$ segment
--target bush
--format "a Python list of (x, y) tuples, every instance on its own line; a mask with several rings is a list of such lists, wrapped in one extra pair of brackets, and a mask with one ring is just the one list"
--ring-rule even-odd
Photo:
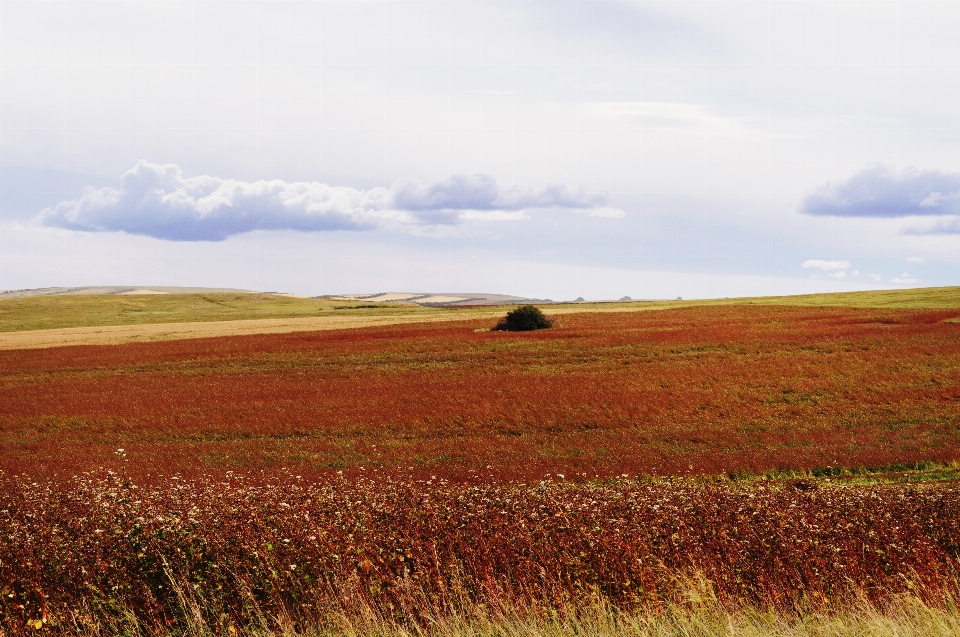
[(525, 305), (512, 310), (502, 319), (498, 323), (493, 329), (497, 331), (526, 331), (544, 329), (552, 327), (553, 323), (544, 315), (540, 309), (532, 305)]

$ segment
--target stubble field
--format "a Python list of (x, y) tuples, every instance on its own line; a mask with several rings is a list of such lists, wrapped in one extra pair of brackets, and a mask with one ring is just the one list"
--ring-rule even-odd
[(960, 548), (960, 493), (954, 480), (960, 448), (960, 308), (702, 304), (654, 311), (562, 313), (553, 329), (535, 333), (488, 332), (489, 318), (345, 330), (0, 352), (0, 537), (0, 625), (9, 630), (130, 630), (156, 634), (186, 629), (217, 634), (253, 627), (296, 630), (329, 625), (331, 617), (377, 616), (376, 626), (426, 626), (452, 614), (537, 608), (569, 617), (594, 604), (611, 604), (622, 612), (684, 606), (695, 588), (723, 609), (768, 608), (780, 613), (831, 612), (865, 601), (882, 605), (901, 593), (938, 609), (956, 597)]

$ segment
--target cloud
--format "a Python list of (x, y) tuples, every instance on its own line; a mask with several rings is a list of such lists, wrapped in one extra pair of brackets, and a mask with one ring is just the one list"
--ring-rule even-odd
[(924, 263), (925, 259), (921, 257), (910, 257), (905, 260), (910, 263)]
[(909, 227), (904, 230), (905, 234), (917, 235), (932, 234), (960, 234), (960, 216), (955, 215), (953, 216), (945, 216), (934, 219), (926, 219)]
[(380, 187), (364, 190), (312, 182), (287, 182), (279, 180), (249, 182), (208, 176), (185, 177), (175, 164), (160, 165), (142, 161), (121, 177), (120, 189), (86, 187), (78, 199), (67, 200), (40, 212), (36, 220), (43, 225), (83, 231), (106, 232), (120, 231), (174, 241), (219, 241), (236, 234), (257, 230), (295, 230), (304, 231), (388, 229), (406, 232), (424, 232), (471, 223), (527, 219), (527, 209), (567, 209), (601, 217), (623, 217), (624, 212), (608, 205), (606, 195), (554, 184), (541, 189), (519, 186), (502, 188), (487, 175), (460, 175), (426, 185), (414, 179), (401, 179), (388, 188)]
[(803, 268), (816, 268), (825, 271), (829, 271), (846, 270), (853, 266), (851, 263), (842, 260), (838, 261), (812, 260), (807, 260), (802, 265)]
[(912, 284), (918, 281), (907, 272), (903, 272), (899, 277), (895, 277), (891, 279), (891, 283), (906, 284)]
[[(960, 173), (912, 169), (896, 172), (884, 166), (875, 164), (867, 167), (843, 182), (826, 184), (807, 196), (800, 205), (801, 212), (808, 215), (888, 218), (892, 217), (960, 215)], [(941, 232), (956, 232), (956, 229), (942, 229)]]

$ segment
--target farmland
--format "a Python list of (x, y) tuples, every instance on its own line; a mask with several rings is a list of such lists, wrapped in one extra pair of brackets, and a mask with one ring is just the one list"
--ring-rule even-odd
[[(18, 298), (0, 301), (0, 332), (62, 328), (237, 320), (271, 319), (337, 315), (356, 311), (357, 303), (271, 294), (243, 293), (209, 293), (204, 294), (120, 295), (101, 295), (85, 294)], [(377, 308), (377, 314), (408, 314), (414, 312), (429, 314), (431, 310), (408, 305), (393, 304)]]
[(425, 620), (482, 609), (550, 608), (568, 613), (602, 600), (626, 610), (644, 608), (654, 612), (698, 592), (724, 609), (750, 605), (785, 613), (838, 611), (858, 597), (880, 603), (894, 594), (915, 594), (931, 605), (955, 591), (956, 555), (960, 541), (960, 489), (841, 486), (834, 485), (740, 486), (622, 480), (593, 484), (544, 481), (463, 486), (441, 480), (334, 480), (319, 484), (290, 477), (266, 481), (235, 476), (170, 481), (141, 489), (116, 475), (100, 474), (73, 481), (65, 492), (24, 480), (5, 479), (1, 524), (8, 543), (0, 572), (8, 583), (1, 604), (7, 624), (41, 619), (64, 628), (78, 624), (122, 625), (130, 611), (148, 625), (160, 626), (194, 619), (225, 635), (231, 626), (257, 625), (266, 616), (290, 627), (326, 624), (333, 617), (373, 611), (386, 623)]
[(835, 303), (813, 298), (659, 304), (656, 311), (637, 311), (639, 304), (555, 307), (553, 329), (527, 333), (492, 332), (493, 318), (470, 311), (421, 322), (335, 330), (0, 351), (0, 537), (0, 625), (16, 631), (37, 621), (62, 632), (131, 629), (152, 632), (202, 626), (216, 635), (247, 626), (321, 626), (331, 618), (373, 612), (380, 625), (411, 625), (491, 608), (565, 613), (606, 603), (627, 611), (685, 608), (695, 588), (725, 613), (741, 608), (772, 609), (777, 613), (836, 612), (864, 600), (881, 606), (902, 593), (938, 608), (957, 593), (960, 521), (960, 306), (955, 289), (861, 296)]
[[(0, 350), (81, 345), (92, 345), (270, 333), (285, 333), (418, 322), (487, 319), (502, 314), (499, 309), (487, 307), (423, 307), (400, 303), (374, 303), (288, 296), (275, 294), (210, 292), (146, 295), (77, 294), (0, 299)], [(545, 311), (551, 315), (585, 312), (620, 312), (720, 305), (750, 305), (930, 309), (951, 309), (960, 307), (959, 288), (927, 288), (923, 289), (735, 299), (618, 302), (555, 304), (546, 306)]]
[(534, 333), (477, 332), (492, 321), (427, 323), (338, 331), (188, 340), (118, 346), (19, 350), (0, 353), (0, 430), (1, 468), (9, 472), (72, 473), (111, 465), (115, 448), (126, 448), (128, 470), (139, 478), (154, 473), (286, 467), (313, 475), (339, 470), (443, 472), (451, 480), (479, 473), (527, 479), (550, 473), (685, 475), (864, 466), (959, 459), (960, 433), (960, 325), (951, 321), (959, 311), (747, 306), (705, 306), (646, 312), (566, 314), (555, 329)]

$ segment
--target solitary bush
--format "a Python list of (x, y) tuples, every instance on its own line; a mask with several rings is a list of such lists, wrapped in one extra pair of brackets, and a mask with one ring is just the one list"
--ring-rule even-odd
[(512, 310), (502, 319), (498, 323), (493, 329), (499, 331), (524, 331), (544, 329), (552, 327), (553, 323), (544, 315), (540, 309), (532, 305), (525, 305)]

